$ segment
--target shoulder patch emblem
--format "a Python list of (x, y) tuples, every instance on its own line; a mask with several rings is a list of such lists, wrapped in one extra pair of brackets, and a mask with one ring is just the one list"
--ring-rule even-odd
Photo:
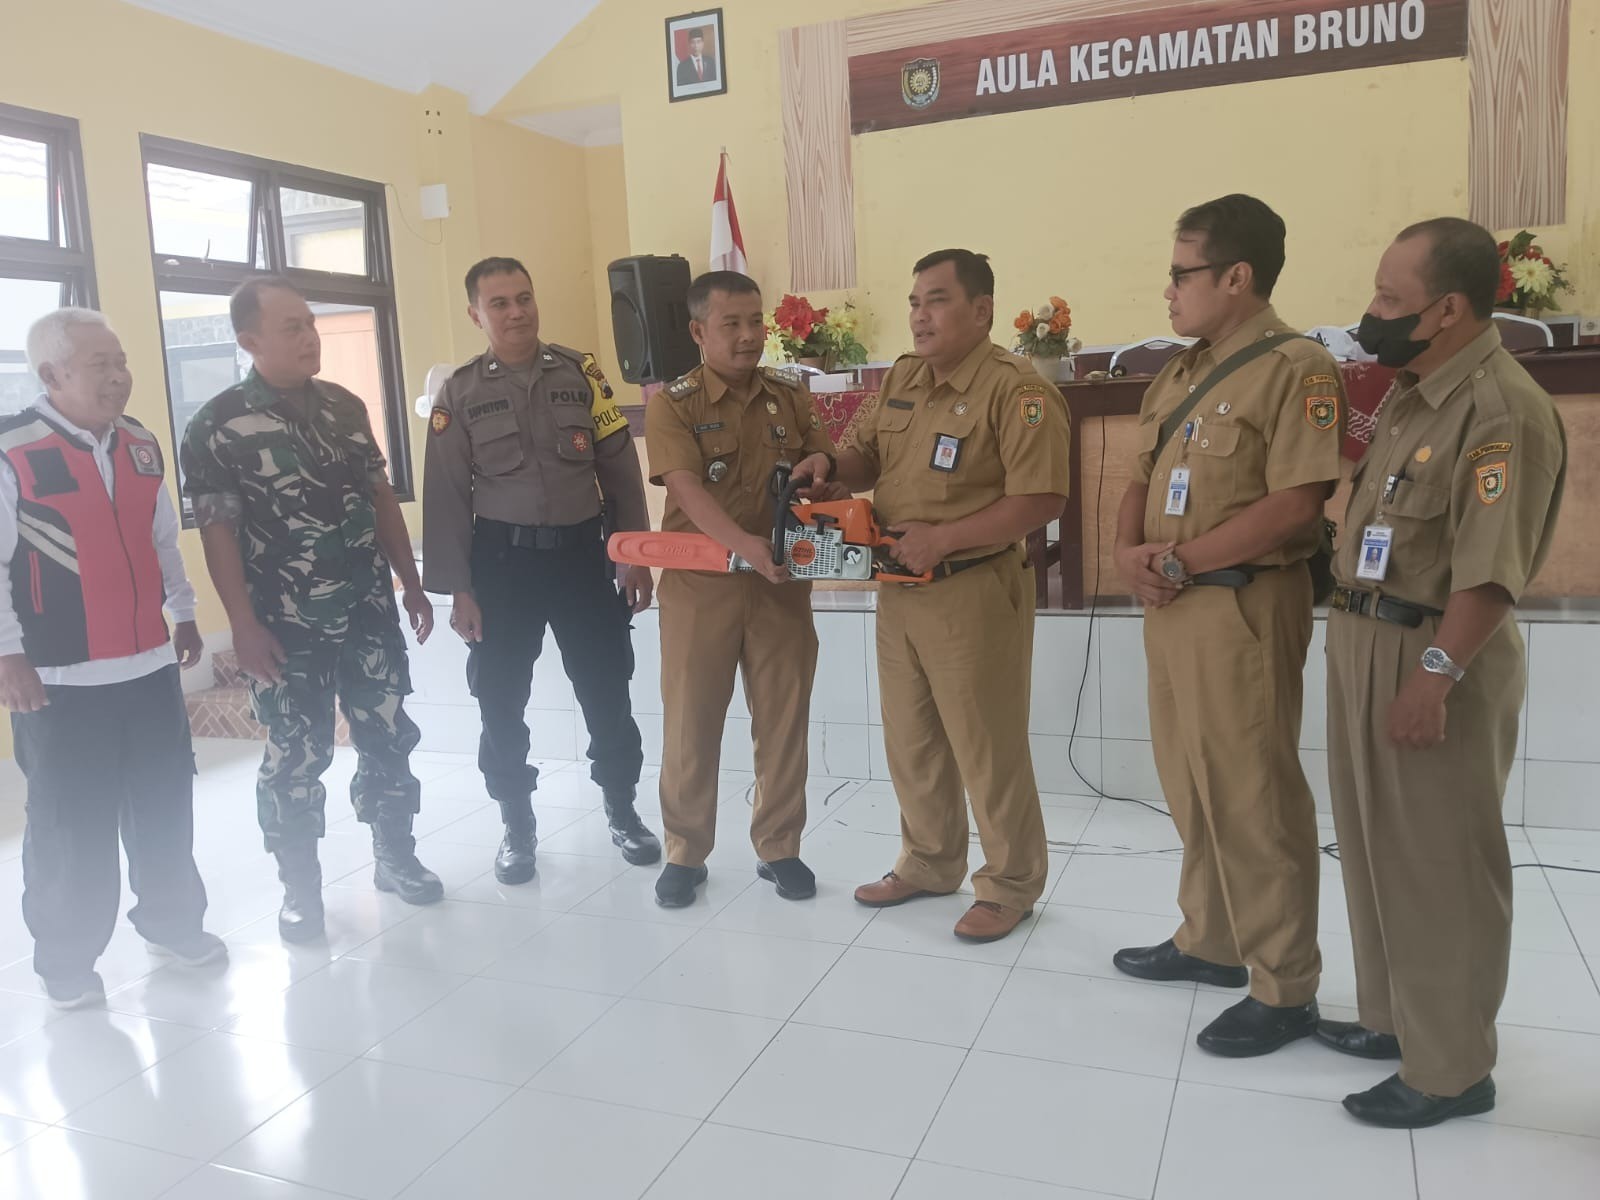
[(1315, 374), (1302, 378), (1302, 387), (1309, 390), (1321, 387), (1336, 387), (1339, 381), (1332, 375), (1326, 374)]
[(582, 454), (587, 452), (589, 448), (589, 441), (588, 436), (581, 430), (579, 431), (573, 431), (571, 435), (571, 444), (575, 452)]
[(131, 442), (128, 448), (135, 473), (146, 476), (159, 477), (162, 473), (161, 457), (158, 449), (153, 443)]
[(1482, 458), (1494, 453), (1509, 453), (1512, 448), (1512, 442), (1490, 442), (1471, 451), (1467, 456), (1469, 461), (1475, 462)]
[(1477, 495), (1484, 505), (1492, 505), (1504, 495), (1509, 485), (1509, 463), (1500, 462), (1477, 467), (1476, 472)]
[(1318, 430), (1327, 430), (1332, 428), (1339, 422), (1338, 397), (1334, 395), (1312, 395), (1305, 398), (1306, 421)]
[(603, 398), (609, 400), (613, 398), (614, 392), (611, 386), (605, 378), (593, 354), (585, 353), (582, 359), (582, 372), (597, 385)]
[(1025, 426), (1033, 429), (1043, 422), (1045, 397), (1043, 392), (1023, 392), (1018, 398), (1020, 416)]
[(449, 410), (442, 407), (434, 407), (430, 413), (429, 426), (432, 433), (437, 436), (443, 434), (449, 427), (452, 419)]

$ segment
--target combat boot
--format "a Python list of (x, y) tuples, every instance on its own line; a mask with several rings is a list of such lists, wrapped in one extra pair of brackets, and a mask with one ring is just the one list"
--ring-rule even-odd
[(536, 823), (529, 797), (516, 801), (501, 801), (500, 806), (505, 826), (505, 833), (495, 859), (494, 872), (496, 878), (501, 884), (514, 885), (525, 883), (533, 878), (536, 868), (535, 856), (537, 844)]
[(620, 850), (625, 861), (632, 865), (647, 865), (660, 861), (661, 847), (657, 838), (643, 823), (635, 811), (635, 788), (605, 789), (603, 799), (611, 840)]
[(275, 852), (279, 877), (286, 890), (278, 918), (279, 935), (286, 941), (300, 943), (320, 938), (324, 933), (324, 910), (322, 896), (322, 880), (316, 840), (309, 840), (282, 847)]
[(411, 813), (395, 815), (380, 815), (372, 825), (375, 866), (374, 883), (378, 890), (398, 894), (403, 901), (414, 905), (432, 904), (443, 899), (443, 887), (439, 877), (424, 867), (416, 858)]

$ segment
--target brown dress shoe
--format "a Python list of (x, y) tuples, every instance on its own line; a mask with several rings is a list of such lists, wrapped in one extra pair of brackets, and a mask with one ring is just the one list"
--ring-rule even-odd
[(878, 881), (860, 886), (854, 892), (854, 899), (862, 905), (876, 908), (897, 906), (915, 898), (948, 894), (918, 888), (910, 884), (891, 871)]
[(1024, 911), (1004, 906), (997, 903), (979, 900), (975, 902), (954, 927), (955, 936), (962, 940), (977, 943), (991, 942), (1004, 938), (1012, 932), (1022, 920), (1032, 916), (1032, 909)]

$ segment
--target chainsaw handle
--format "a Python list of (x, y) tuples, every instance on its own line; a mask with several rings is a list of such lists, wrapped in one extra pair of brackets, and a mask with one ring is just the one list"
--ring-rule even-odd
[(932, 581), (932, 572), (916, 574), (892, 557), (889, 550), (901, 540), (903, 531), (889, 529), (880, 533), (878, 543), (874, 550), (875, 577), (891, 577), (902, 583), (926, 583)]
[(792, 464), (781, 460), (775, 467), (768, 484), (768, 490), (773, 499), (774, 507), (772, 541), (772, 563), (781, 566), (785, 564), (785, 553), (786, 535), (791, 519), (790, 508), (793, 494), (805, 485), (791, 481)]

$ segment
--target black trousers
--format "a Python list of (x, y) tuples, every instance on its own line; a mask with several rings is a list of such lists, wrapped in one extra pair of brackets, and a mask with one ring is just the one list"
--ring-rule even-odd
[(643, 764), (642, 739), (631, 712), (629, 689), (634, 667), (628, 606), (616, 588), (598, 531), (594, 541), (561, 549), (539, 550), (509, 546), (503, 527), (491, 523), (477, 528), (472, 549), (473, 591), (483, 615), (483, 640), (469, 646), (467, 682), (479, 705), (482, 723), (478, 760), (489, 794), (504, 806), (526, 806), (537, 782), (537, 769), (527, 762), (531, 736), (525, 719), (534, 666), (542, 650), (546, 626), (553, 631), (588, 730), (592, 780), (604, 789), (627, 789), (637, 785)]
[(128, 860), (130, 886), (138, 900), (127, 916), (141, 935), (154, 943), (172, 943), (200, 931), (207, 897), (192, 855), (194, 756), (177, 664), (134, 680), (107, 685), (47, 687), (48, 706), (36, 713), (11, 715), (16, 758), (27, 780), (23, 914), (35, 942), (34, 968), (41, 977), (60, 978), (90, 970), (111, 939), (120, 899), (119, 832)]

